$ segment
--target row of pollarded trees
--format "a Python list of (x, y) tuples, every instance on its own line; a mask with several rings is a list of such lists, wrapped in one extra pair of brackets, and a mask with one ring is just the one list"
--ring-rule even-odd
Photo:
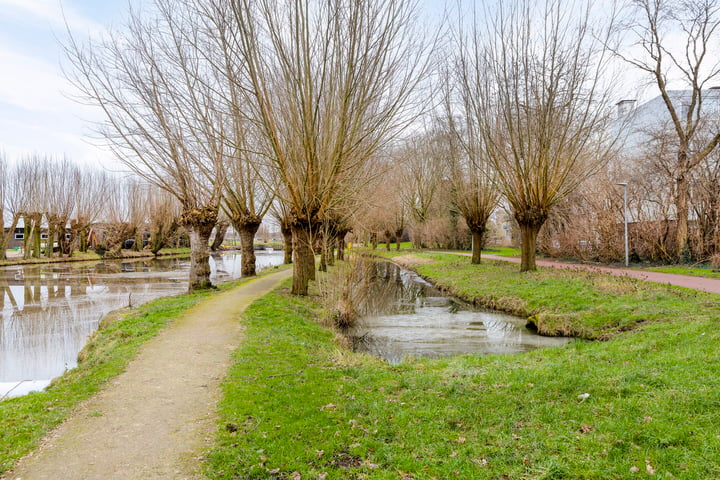
[(105, 39), (82, 44), (71, 39), (66, 50), (73, 65), (71, 74), (86, 101), (103, 107), (107, 117), (100, 131), (123, 162), (133, 171), (177, 197), (182, 207), (181, 222), (190, 234), (192, 252), (190, 290), (209, 285), (208, 240), (222, 206), (228, 209), (242, 240), (251, 239), (274, 196), (279, 195), (288, 217), (284, 220), (292, 232), (295, 253), (293, 293), (306, 295), (309, 281), (314, 274), (314, 245), (324, 225), (341, 231), (361, 187), (372, 174), (370, 162), (402, 128), (419, 113), (412, 96), (428, 65), (427, 48), (415, 30), (413, 3), (405, 0), (371, 1), (244, 0), (192, 2), (188, 0), (156, 0), (154, 18), (145, 21), (141, 12), (132, 12), (126, 30), (109, 33)]
[(85, 252), (90, 243), (112, 255), (117, 254), (126, 240), (133, 239), (135, 248), (142, 248), (145, 232), (149, 233), (149, 248), (154, 254), (180, 233), (178, 229), (178, 209), (174, 198), (134, 177), (118, 176), (93, 167), (79, 165), (68, 159), (32, 154), (11, 163), (0, 156), (0, 215), (3, 219), (3, 230), (0, 234), (0, 255), (4, 258), (9, 243), (18, 225), (22, 224), (24, 244), (23, 253), (25, 258), (52, 257), (56, 255), (69, 257), (77, 250)]
[(610, 25), (602, 31), (592, 31), (588, 20), (589, 6), (571, 10), (565, 2), (497, 2), (481, 11), (473, 10), (470, 26), (462, 12), (452, 34), (451, 53), (437, 90), (442, 99), (439, 117), (430, 133), (408, 143), (405, 153), (409, 158), (403, 182), (405, 198), (400, 204), (418, 226), (426, 223), (428, 208), (438, 190), (450, 191), (455, 209), (464, 219), (473, 236), (473, 261), (479, 262), (487, 221), (500, 198), (504, 198), (521, 230), (522, 246), (521, 271), (535, 270), (536, 238), (554, 206), (573, 191), (585, 179), (604, 165), (614, 152), (618, 141), (610, 132), (609, 90), (601, 83), (603, 71), (611, 56), (605, 45)]
[[(462, 14), (453, 35), (455, 55), (446, 67), (443, 120), (435, 123), (428, 133), (411, 141), (400, 157), (407, 157), (406, 174), (398, 174), (396, 208), (383, 213), (381, 232), (388, 238), (398, 218), (414, 223), (419, 245), (425, 244), (422, 235), (434, 198), (450, 195), (455, 210), (464, 216), (469, 228), (481, 222), (497, 198), (486, 194), (498, 191), (522, 231), (523, 269), (532, 269), (536, 237), (544, 224), (541, 248), (546, 252), (608, 260), (622, 258), (622, 191), (615, 183), (629, 182), (632, 245), (641, 258), (666, 261), (706, 260), (720, 252), (720, 201), (717, 147), (719, 139), (720, 90), (710, 88), (720, 72), (711, 52), (720, 35), (720, 5), (717, 1), (681, 2), (658, 0), (633, 0), (624, 5), (623, 23), (590, 32), (588, 7), (574, 10), (559, 2), (499, 2), (493, 11), (486, 6), (469, 23)], [(662, 110), (656, 113), (657, 124), (638, 125), (630, 115), (618, 121), (610, 107), (606, 81), (612, 78), (606, 71), (609, 59), (619, 59), (647, 74), (662, 98)], [(675, 78), (685, 91), (669, 90), (670, 76)], [(635, 48), (620, 50), (616, 41)], [(628, 132), (634, 141), (623, 144)]]
[[(451, 195), (456, 217), (462, 216), (480, 248), (488, 216), (501, 197), (506, 201), (522, 233), (522, 270), (534, 270), (537, 235), (554, 208), (612, 156), (619, 144), (610, 127), (608, 62), (612, 56), (612, 21), (593, 29), (591, 5), (568, 1), (487, 2), (467, 13), (460, 12), (443, 51), (448, 63), (435, 62), (439, 37), (420, 35), (415, 3), (408, 0), (204, 0), (155, 0), (152, 19), (140, 11), (131, 12), (127, 28), (86, 44), (71, 39), (66, 50), (74, 67), (69, 71), (85, 101), (102, 107), (107, 116), (99, 131), (129, 168), (177, 198), (193, 246), (190, 289), (209, 285), (208, 238), (224, 208), (243, 239), (249, 261), (253, 245), (247, 245), (275, 197), (280, 200), (283, 230), (291, 232), (295, 254), (293, 292), (305, 295), (314, 271), (315, 244), (321, 243), (325, 259), (334, 238), (341, 238), (378, 195), (363, 193), (391, 171), (407, 188), (381, 233), (398, 236), (409, 217), (419, 226), (426, 222), (433, 189)], [(400, 140), (406, 126), (416, 127), (425, 112), (435, 111), (431, 135)], [(397, 162), (411, 166), (396, 173)]]
[[(87, 229), (102, 211), (110, 181), (108, 175), (92, 169), (82, 169), (66, 158), (56, 159), (47, 156), (31, 155), (9, 165), (5, 158), (0, 158), (0, 210), (3, 220), (3, 226), (9, 225), (9, 229), (0, 233), (0, 256), (4, 258), (9, 241), (22, 219), (24, 230), (24, 254), (26, 258), (39, 257), (43, 254), (49, 257), (54, 254), (52, 248), (41, 249), (42, 242), (48, 245), (57, 244), (61, 253), (70, 256), (74, 249), (83, 245), (78, 239), (86, 237)], [(41, 242), (41, 228), (43, 224), (47, 229), (47, 239)], [(70, 238), (65, 234), (70, 225)]]

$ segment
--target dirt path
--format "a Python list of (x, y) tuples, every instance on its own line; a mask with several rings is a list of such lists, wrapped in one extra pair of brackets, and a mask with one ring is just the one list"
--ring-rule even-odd
[[(573, 270), (583, 270), (599, 272), (619, 276), (623, 276), (657, 283), (674, 285), (707, 292), (711, 293), (720, 294), (720, 280), (709, 278), (645, 271), (629, 269), (615, 268), (583, 264), (568, 263), (556, 261), (542, 260), (536, 260), (538, 266), (568, 269)], [(520, 258), (489, 255), (483, 255), (482, 259), (488, 259), (520, 263)], [(460, 255), (470, 256), (471, 254), (460, 253)]]
[(252, 301), (275, 287), (293, 273), (287, 270), (261, 277), (239, 287), (206, 300), (191, 309), (158, 336), (144, 345), (137, 358), (129, 364), (127, 369), (98, 394), (80, 406), (73, 416), (53, 433), (38, 451), (22, 460), (16, 470), (4, 478), (18, 480), (53, 479), (77, 480), (138, 479), (202, 479), (199, 457), (211, 438), (215, 427), (215, 407), (220, 394), (219, 385), (230, 363), (231, 354), (243, 338), (238, 317)]

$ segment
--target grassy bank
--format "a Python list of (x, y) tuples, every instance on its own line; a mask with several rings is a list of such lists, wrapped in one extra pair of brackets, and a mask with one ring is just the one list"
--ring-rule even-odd
[(244, 279), (221, 285), (218, 290), (206, 291), (189, 295), (181, 295), (159, 299), (136, 308), (114, 312), (103, 320), (105, 327), (98, 330), (91, 338), (79, 357), (83, 359), (77, 367), (54, 381), (46, 391), (0, 401), (0, 476), (14, 465), (15, 461), (35, 448), (44, 436), (67, 417), (78, 404), (100, 390), (110, 379), (122, 372), (129, 361), (135, 357), (141, 345), (154, 336), (183, 312), (203, 299), (245, 281)]
[(653, 267), (647, 268), (647, 270), (656, 272), (703, 277), (710, 278), (720, 279), (720, 271), (719, 271), (708, 264), (703, 264), (703, 265), (691, 267), (689, 266), (669, 266)]
[(168, 248), (160, 250), (157, 255), (153, 255), (150, 251), (146, 250), (137, 251), (129, 250), (122, 250), (119, 257), (106, 258), (92, 251), (84, 252), (74, 252), (71, 257), (46, 257), (25, 259), (19, 256), (13, 256), (13, 253), (9, 253), (8, 259), (0, 260), (0, 266), (20, 265), (43, 264), (69, 262), (76, 262), (126, 259), (183, 256), (190, 256), (190, 248)]
[[(720, 364), (716, 348), (719, 342), (717, 297), (633, 282), (617, 285), (612, 278), (580, 274), (576, 281), (566, 272), (558, 277), (542, 272), (522, 277), (494, 264), (479, 268), (462, 266), (462, 259), (438, 255), (423, 255), (436, 263), (417, 266), (425, 275), (478, 296), (491, 295), (491, 290), (531, 309), (567, 313), (573, 318), (594, 326), (593, 315), (582, 316), (579, 311), (611, 312), (604, 315), (633, 329), (623, 333), (615, 325), (606, 342), (582, 342), (515, 356), (468, 356), (439, 360), (411, 359), (395, 367), (368, 356), (339, 350), (331, 334), (316, 323), (318, 310), (312, 299), (291, 298), (283, 290), (255, 302), (245, 314), (246, 341), (236, 353), (235, 364), (226, 380), (218, 445), (208, 456), (208, 477), (227, 479), (498, 479), (606, 479), (642, 477), (704, 479), (720, 477)], [(639, 318), (620, 321), (630, 312)], [(609, 298), (615, 307), (603, 307)]]
[[(717, 296), (673, 286), (649, 283), (626, 277), (616, 277), (584, 271), (542, 268), (535, 272), (520, 273), (517, 265), (499, 261), (485, 261), (480, 265), (470, 265), (467, 258), (443, 254), (419, 253), (411, 256), (409, 262), (413, 263), (413, 256), (418, 260), (413, 268), (422, 275), (440, 284), (445, 290), (478, 306), (500, 310), (527, 318), (542, 334), (579, 337), (589, 339), (608, 339), (620, 332), (631, 330), (644, 323), (689, 317), (720, 318)], [(390, 253), (389, 257), (408, 257)], [(421, 264), (423, 259), (433, 261), (428, 264)]]

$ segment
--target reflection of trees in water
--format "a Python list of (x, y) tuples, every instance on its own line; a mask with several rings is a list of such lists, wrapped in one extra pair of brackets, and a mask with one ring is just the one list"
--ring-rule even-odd
[(83, 347), (89, 335), (96, 330), (100, 319), (110, 311), (128, 304), (130, 293), (134, 305), (162, 296), (185, 291), (184, 282), (165, 277), (160, 272), (171, 271), (179, 265), (180, 260), (170, 259), (165, 261), (101, 262), (92, 265), (64, 264), (30, 265), (0, 268), (0, 382), (51, 378), (60, 374), (66, 366), (75, 366), (77, 352)]
[[(9, 315), (4, 315), (0, 324), (0, 381), (17, 381), (29, 379), (48, 379), (59, 375), (65, 367), (74, 367), (77, 353), (83, 346), (87, 338), (97, 327), (100, 318), (97, 304), (81, 306), (64, 304), (51, 306), (44, 309), (34, 308), (13, 312)], [(108, 307), (111, 303), (111, 299), (102, 302)]]
[[(95, 331), (101, 318), (110, 311), (128, 305), (130, 297), (133, 307), (159, 297), (184, 292), (187, 288), (187, 279), (183, 274), (190, 265), (185, 258), (153, 259), (145, 258), (136, 260), (106, 261), (91, 263), (65, 263), (15, 266), (0, 268), (0, 382), (51, 378), (62, 373), (66, 365), (71, 368), (76, 362), (76, 355), (86, 342), (88, 336)], [(216, 271), (225, 279), (237, 278), (240, 274), (236, 255), (229, 254), (215, 258)], [(279, 264), (282, 260), (282, 252), (277, 257)]]
[(363, 295), (366, 299), (361, 310), (362, 315), (369, 315), (413, 313), (417, 306), (421, 305), (427, 296), (439, 296), (438, 292), (431, 286), (423, 282), (414, 274), (390, 262), (374, 262), (374, 267), (372, 280), (362, 285), (367, 292)]

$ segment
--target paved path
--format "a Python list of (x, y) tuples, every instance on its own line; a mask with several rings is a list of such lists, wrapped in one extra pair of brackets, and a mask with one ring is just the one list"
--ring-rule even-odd
[(215, 408), (220, 395), (219, 385), (231, 361), (231, 354), (243, 339), (238, 317), (253, 300), (267, 293), (292, 274), (290, 269), (264, 276), (206, 300), (189, 310), (157, 337), (144, 345), (136, 359), (101, 392), (81, 405), (71, 418), (57, 429), (37, 452), (23, 459), (17, 469), (4, 478), (19, 480), (59, 479), (66, 480), (107, 480), (194, 479), (203, 478), (200, 469), (200, 455), (211, 440), (215, 429)]
[[(630, 269), (616, 268), (584, 264), (569, 263), (563, 262), (538, 259), (536, 262), (538, 266), (568, 269), (575, 270), (583, 270), (599, 272), (619, 276), (623, 276), (647, 281), (684, 287), (716, 294), (720, 294), (720, 280), (709, 278), (646, 271)], [(488, 259), (506, 261), (516, 263), (520, 263), (520, 258), (514, 257), (507, 257), (483, 254), (482, 259)], [(464, 255), (470, 256), (471, 254), (460, 253)]]

